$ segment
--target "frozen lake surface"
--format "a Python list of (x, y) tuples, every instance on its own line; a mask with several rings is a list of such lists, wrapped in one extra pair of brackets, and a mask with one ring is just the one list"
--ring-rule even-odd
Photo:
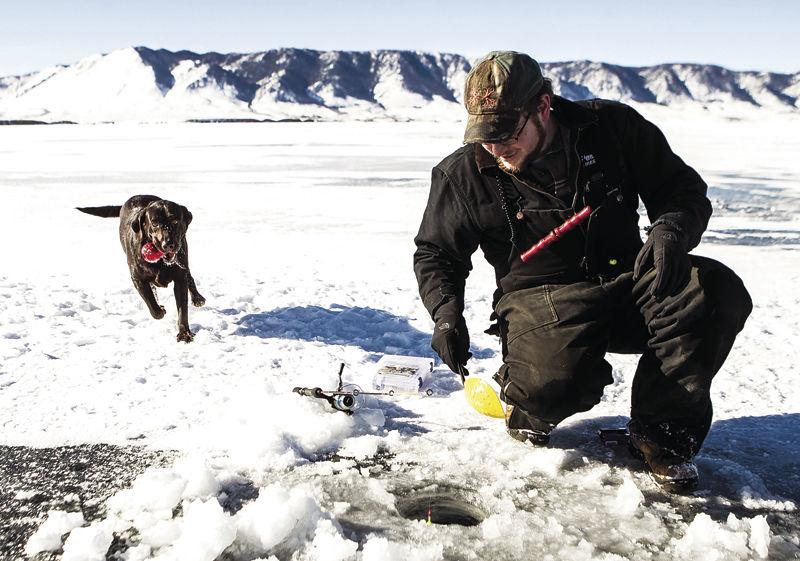
[[(796, 436), (800, 415), (798, 320), (800, 273), (800, 118), (761, 115), (733, 120), (651, 108), (648, 115), (663, 128), (676, 151), (706, 178), (716, 213), (697, 253), (724, 261), (744, 279), (756, 308), (713, 388), (715, 423), (698, 460), (702, 485), (692, 497), (667, 497), (655, 487), (636, 460), (602, 447), (595, 435), (597, 428), (625, 423), (636, 357), (613, 355), (614, 381), (595, 410), (568, 419), (554, 434), (550, 449), (532, 449), (506, 437), (502, 421), (482, 417), (468, 407), (456, 377), (441, 367), (434, 372), (433, 396), (368, 401), (351, 418), (290, 391), (295, 386), (335, 387), (339, 362), (346, 362), (345, 379), (367, 388), (381, 354), (430, 356), (431, 323), (419, 300), (411, 265), (413, 241), (426, 200), (431, 167), (459, 145), (462, 125), (445, 123), (294, 123), (0, 127), (0, 233), (7, 246), (0, 276), (0, 445), (32, 447), (83, 445), (144, 446), (179, 458), (149, 469), (105, 503), (83, 504), (92, 493), (85, 488), (30, 517), (29, 503), (52, 484), (46, 478), (13, 483), (20, 518), (3, 524), (26, 524), (27, 551), (63, 551), (62, 559), (104, 559), (111, 544), (123, 559), (315, 559), (319, 560), (552, 559), (796, 559), (800, 553), (800, 450)], [(159, 290), (168, 315), (160, 322), (152, 320), (131, 283), (117, 236), (117, 221), (80, 214), (73, 207), (120, 204), (133, 194), (154, 194), (186, 205), (195, 216), (188, 233), (193, 275), (208, 304), (189, 312), (195, 343), (177, 344), (172, 290)], [(497, 340), (485, 334), (495, 279), (478, 253), (467, 290), (466, 318), (473, 336), (472, 374), (489, 379), (501, 363)], [(484, 521), (474, 526), (429, 525), (400, 517), (395, 500), (415, 494), (445, 494), (473, 505)]]

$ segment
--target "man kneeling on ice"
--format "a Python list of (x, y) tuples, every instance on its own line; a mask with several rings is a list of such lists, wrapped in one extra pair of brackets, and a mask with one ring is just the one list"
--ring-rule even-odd
[[(709, 430), (712, 417), (710, 386), (751, 310), (752, 302), (740, 278), (720, 262), (688, 254), (698, 244), (712, 212), (704, 180), (672, 151), (661, 131), (626, 104), (601, 100), (572, 102), (553, 94), (552, 85), (533, 58), (516, 52), (489, 52), (467, 76), (464, 98), (468, 116), (464, 145), (433, 168), (430, 196), (417, 237), (414, 267), (422, 299), (436, 324), (431, 346), (454, 372), (466, 375), (470, 339), (463, 316), (465, 280), (471, 268), (471, 255), (480, 247), (497, 276), (493, 319), (502, 342), (503, 364), (496, 376), (506, 408), (507, 431), (514, 439), (546, 446), (551, 432), (564, 418), (597, 405), (613, 374), (605, 352), (642, 354), (633, 380), (630, 428), (631, 450), (643, 458), (658, 482), (674, 490), (692, 489), (698, 481), (693, 460)], [(644, 244), (639, 233), (637, 209), (641, 198), (651, 222)]]

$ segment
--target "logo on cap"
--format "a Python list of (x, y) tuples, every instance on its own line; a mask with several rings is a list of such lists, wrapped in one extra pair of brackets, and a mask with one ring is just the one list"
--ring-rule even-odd
[(483, 88), (475, 88), (469, 93), (468, 104), (469, 108), (474, 109), (492, 109), (496, 108), (498, 104), (498, 100), (496, 88), (492, 87), (487, 87)]

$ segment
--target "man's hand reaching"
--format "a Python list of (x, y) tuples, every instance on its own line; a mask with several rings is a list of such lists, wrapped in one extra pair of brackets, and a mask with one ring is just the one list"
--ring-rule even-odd
[(463, 315), (452, 313), (437, 314), (437, 319), (432, 338), (431, 345), (444, 362), (452, 371), (458, 373), (463, 379), (468, 373), (465, 366), (472, 355), (469, 351), (470, 340), (468, 331)]

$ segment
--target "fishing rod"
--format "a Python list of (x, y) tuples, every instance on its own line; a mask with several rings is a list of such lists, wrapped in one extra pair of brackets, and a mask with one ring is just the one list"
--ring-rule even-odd
[[(346, 363), (342, 362), (338, 372), (338, 385), (336, 390), (324, 390), (319, 387), (295, 387), (292, 391), (300, 395), (327, 401), (333, 409), (340, 411), (348, 415), (352, 415), (359, 405), (358, 396), (387, 396), (392, 397), (400, 395), (418, 395), (417, 393), (409, 392), (399, 392), (392, 389), (385, 391), (364, 391), (355, 384), (344, 384), (342, 377), (343, 371)], [(433, 395), (433, 390), (429, 388), (423, 393), (427, 396)], [(352, 387), (352, 389), (345, 389), (348, 387)]]

